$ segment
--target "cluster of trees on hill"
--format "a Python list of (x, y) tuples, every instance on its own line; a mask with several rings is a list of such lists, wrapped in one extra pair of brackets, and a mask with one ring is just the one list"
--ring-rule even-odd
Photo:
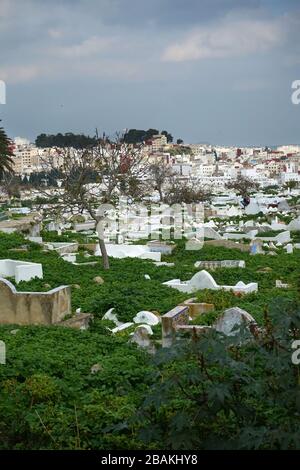
[[(60, 133), (56, 134), (57, 135), (43, 133), (37, 136), (35, 143), (38, 147), (44, 148), (49, 147), (72, 147), (77, 149), (89, 147), (97, 143), (97, 137), (92, 137), (81, 134), (76, 134), (69, 132), (64, 134)], [(160, 134), (159, 130), (151, 128), (147, 130), (129, 129), (123, 136), (124, 143), (131, 144), (138, 144), (150, 140), (155, 135)], [(167, 130), (162, 130), (161, 134), (166, 136), (168, 144), (173, 142), (173, 137)], [(183, 142), (182, 139), (178, 139), (176, 143), (180, 144)], [(110, 140), (107, 137), (106, 140)]]
[[(160, 134), (159, 130), (150, 128), (146, 132), (145, 130), (131, 129), (127, 131), (124, 135), (124, 142), (130, 144), (141, 143), (145, 141), (150, 140), (155, 135), (156, 135)], [(168, 144), (173, 142), (173, 137), (170, 133), (165, 130), (164, 129), (161, 133), (161, 134), (166, 136)]]
[(96, 144), (97, 140), (96, 137), (92, 137), (81, 134), (74, 134), (70, 132), (63, 134), (59, 133), (55, 135), (47, 134), (43, 133), (37, 136), (35, 143), (37, 147), (45, 148), (48, 147), (61, 147), (59, 148), (68, 147), (72, 147), (78, 149), (85, 148)]

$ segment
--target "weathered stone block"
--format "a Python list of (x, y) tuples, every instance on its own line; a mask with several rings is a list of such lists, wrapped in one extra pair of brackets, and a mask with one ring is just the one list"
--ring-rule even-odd
[(0, 278), (0, 324), (18, 324), (22, 325), (39, 324), (49, 325), (63, 320), (65, 316), (71, 314), (71, 293), (69, 286), (61, 286), (46, 292), (17, 292), (16, 288), (6, 279)]

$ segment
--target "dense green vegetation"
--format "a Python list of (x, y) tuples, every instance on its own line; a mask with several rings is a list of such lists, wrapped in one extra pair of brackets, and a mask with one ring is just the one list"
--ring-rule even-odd
[(35, 143), (37, 147), (45, 148), (50, 147), (60, 147), (58, 148), (67, 147), (71, 147), (79, 149), (88, 147), (97, 143), (97, 139), (94, 137), (87, 136), (83, 134), (75, 134), (70, 132), (63, 134), (59, 133), (55, 135), (47, 134), (43, 133), (37, 136)]
[(12, 148), (12, 144), (11, 140), (7, 137), (5, 130), (1, 126), (0, 128), (0, 179), (2, 179), (4, 173), (12, 173), (13, 163), (12, 159), (13, 153)]
[[(17, 290), (44, 291), (62, 284), (72, 285), (72, 311), (79, 307), (96, 317), (89, 331), (78, 331), (60, 327), (38, 327), (0, 326), (0, 339), (5, 341), (7, 348), (7, 365), (0, 365), (0, 449), (119, 449), (152, 448), (156, 449), (227, 448), (300, 448), (297, 431), (298, 411), (298, 368), (291, 363), (291, 338), (297, 335), (295, 327), (300, 328), (298, 300), (300, 249), (289, 255), (278, 249), (278, 256), (256, 255), (206, 245), (201, 251), (185, 251), (183, 241), (178, 241), (172, 256), (164, 256), (164, 261), (175, 262), (175, 267), (156, 267), (151, 261), (134, 259), (111, 259), (111, 270), (103, 271), (100, 260), (94, 257), (84, 258), (82, 251), (78, 255), (78, 262), (97, 261), (95, 266), (73, 266), (51, 251), (42, 251), (41, 247), (24, 239), (20, 234), (0, 234), (0, 257), (35, 261), (43, 264), (44, 278), (20, 283)], [(230, 292), (200, 291), (194, 295), (200, 300), (214, 303), (215, 311), (194, 320), (195, 323), (211, 324), (225, 308), (237, 305), (251, 313), (260, 325), (267, 329), (267, 337), (256, 343), (209, 336), (204, 341), (183, 337), (172, 350), (160, 352), (153, 358), (130, 343), (127, 331), (112, 337), (101, 318), (108, 308), (115, 307), (119, 320), (130, 321), (139, 310), (151, 310), (163, 314), (191, 295), (186, 295), (161, 284), (173, 278), (189, 279), (198, 270), (193, 266), (196, 260), (245, 259), (247, 269), (217, 269), (212, 273), (218, 283), (233, 284), (240, 280), (259, 283), (259, 293), (239, 297)], [(44, 232), (49, 241), (83, 241), (70, 232), (60, 237)], [(275, 289), (276, 278), (291, 286), (287, 289)], [(92, 280), (99, 275), (105, 280), (101, 286)], [(96, 363), (99, 367), (95, 374), (91, 369)], [(144, 274), (150, 274), (151, 280), (144, 279)], [(158, 327), (154, 337), (160, 336)]]
[[(159, 130), (150, 128), (146, 131), (144, 130), (134, 129), (130, 129), (125, 133), (124, 137), (124, 141), (125, 143), (134, 144), (141, 143), (151, 139), (154, 135), (158, 135), (160, 133)], [(165, 130), (161, 132), (161, 134), (166, 136), (168, 144), (169, 142), (170, 144), (173, 140), (173, 136)]]
[(163, 441), (170, 449), (300, 449), (299, 420), (300, 401), (299, 386), (299, 366), (293, 365), (291, 355), (291, 345), (294, 339), (299, 339), (300, 315), (300, 303), (289, 301), (275, 300), (264, 320), (265, 333), (255, 341), (245, 329), (241, 329), (236, 337), (226, 337), (211, 331), (199, 340), (195, 338), (178, 341), (173, 349), (168, 351), (163, 350), (154, 358), (157, 368), (154, 373), (153, 385), (138, 414), (139, 434), (148, 444), (160, 446)]

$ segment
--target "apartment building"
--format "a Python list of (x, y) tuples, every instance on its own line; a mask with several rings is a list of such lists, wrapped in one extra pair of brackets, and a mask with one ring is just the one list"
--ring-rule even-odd
[(167, 138), (165, 135), (159, 134), (158, 135), (154, 135), (151, 139), (152, 143), (152, 152), (158, 152), (162, 150), (163, 150), (164, 146), (167, 145)]

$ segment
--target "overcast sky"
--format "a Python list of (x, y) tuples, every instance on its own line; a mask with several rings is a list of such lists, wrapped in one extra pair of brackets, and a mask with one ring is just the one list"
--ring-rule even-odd
[(126, 128), (155, 128), (168, 130), (177, 138), (182, 138), (187, 142), (208, 142), (227, 145), (275, 145), (300, 142), (300, 107), (291, 103), (291, 83), (300, 77), (300, 0), (37, 0), (0, 0), (0, 79), (7, 83), (7, 105), (0, 105), (0, 119), (11, 137), (20, 136), (34, 139), (38, 133), (83, 132), (93, 135), (95, 129), (109, 133)]

